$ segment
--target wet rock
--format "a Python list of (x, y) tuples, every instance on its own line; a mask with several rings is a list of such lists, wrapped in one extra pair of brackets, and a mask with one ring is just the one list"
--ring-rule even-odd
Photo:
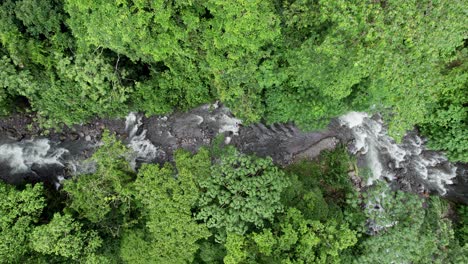
[(415, 190), (418, 185), (423, 184), (426, 189), (437, 192), (441, 195), (445, 195), (447, 191), (447, 186), (451, 184), (456, 175), (455, 168), (442, 153), (427, 150), (422, 143), (424, 141), (418, 136), (416, 132), (408, 133), (403, 139), (402, 144), (397, 144), (394, 139), (389, 136), (385, 125), (380, 118), (372, 117), (365, 113), (350, 112), (340, 118), (343, 127), (352, 132), (354, 138), (354, 142), (350, 148), (351, 152), (357, 156), (358, 160), (362, 160), (364, 165), (369, 168), (372, 172), (371, 176), (366, 184), (370, 185), (377, 180), (384, 180), (390, 183), (398, 185), (400, 189), (411, 191)]
[(322, 151), (327, 150), (331, 150), (335, 149), (339, 141), (337, 138), (333, 137), (328, 137), (330, 138), (325, 138), (316, 143), (305, 150), (295, 155), (295, 160), (306, 159), (314, 159), (319, 156)]
[(78, 135), (80, 134), (74, 133), (70, 133), (68, 136), (69, 140), (74, 140), (72, 141), (77, 140), (78, 140), (80, 136)]
[(466, 163), (458, 163), (456, 164), (457, 168), (457, 177), (453, 180), (454, 184), (448, 186), (448, 190), (446, 196), (447, 198), (460, 203), (467, 204), (468, 206), (468, 164)]
[(198, 115), (190, 114), (188, 115), (183, 115), (179, 118), (174, 121), (172, 130), (174, 133), (175, 137), (182, 138), (200, 138), (204, 137), (202, 129), (200, 126), (204, 119), (200, 116)]
[(8, 138), (12, 139), (13, 140), (18, 141), (22, 139), (23, 137), (24, 136), (15, 129), (13, 128), (7, 128), (5, 131), (6, 134)]
[[(60, 159), (68, 169), (64, 173), (68, 174), (81, 169), (79, 161), (90, 156), (99, 145), (102, 131), (107, 129), (116, 134), (136, 153), (134, 158), (135, 170), (140, 162), (151, 162), (162, 163), (172, 160), (173, 152), (180, 147), (194, 152), (202, 146), (209, 145), (218, 134), (225, 134), (225, 144), (233, 145), (242, 152), (263, 157), (271, 156), (276, 164), (284, 166), (299, 159), (312, 159), (318, 156), (322, 150), (333, 149), (340, 142), (349, 145), (349, 149), (357, 155), (357, 167), (376, 166), (372, 168), (386, 179), (396, 188), (417, 192), (418, 186), (424, 186), (423, 190), (437, 190), (438, 185), (453, 182), (447, 189), (447, 197), (468, 202), (468, 169), (458, 171), (456, 179), (446, 177), (445, 181), (434, 181), (439, 172), (448, 174), (453, 167), (437, 153), (428, 152), (423, 148), (424, 140), (418, 137), (416, 132), (405, 137), (402, 145), (397, 145), (385, 133), (385, 128), (379, 118), (370, 118), (356, 131), (345, 125), (337, 119), (333, 120), (327, 128), (320, 131), (306, 132), (302, 131), (292, 124), (257, 124), (242, 126), (241, 121), (232, 116), (228, 109), (219, 104), (211, 106), (207, 105), (195, 108), (186, 113), (178, 113), (168, 116), (146, 118), (142, 114), (134, 113), (135, 121), (130, 128), (125, 119), (94, 119), (87, 123), (69, 128), (65, 126), (59, 134), (52, 130), (48, 137), (55, 145), (51, 144), (51, 151), (58, 148), (64, 148), (68, 150)], [(6, 136), (18, 140), (37, 137), (37, 125), (32, 122), (33, 117), (18, 116), (0, 120), (0, 127), (4, 127)], [(362, 181), (353, 168), (349, 168), (349, 176), (357, 188), (365, 188), (367, 183)], [(356, 149), (356, 144), (363, 143), (364, 139), (366, 144), (371, 143), (373, 148), (363, 147)], [(50, 170), (50, 177), (58, 177), (57, 170)], [(0, 163), (0, 174), (6, 175), (6, 170)], [(427, 177), (422, 173), (427, 167)], [(41, 168), (37, 171), (47, 171), (47, 168)], [(369, 134), (359, 138), (365, 132)], [(355, 121), (352, 126), (359, 126)], [(373, 155), (371, 160), (369, 153)]]

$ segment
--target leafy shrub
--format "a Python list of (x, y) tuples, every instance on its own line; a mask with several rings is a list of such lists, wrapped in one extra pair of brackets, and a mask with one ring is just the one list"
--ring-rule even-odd
[(222, 157), (220, 161), (211, 168), (211, 174), (207, 175), (200, 175), (197, 180), (202, 192), (198, 205), (200, 210), (196, 218), (205, 222), (207, 226), (224, 232), (233, 232), (242, 235), (251, 227), (262, 228), (266, 223), (273, 220), (275, 213), (283, 211), (283, 206), (280, 202), (280, 197), (282, 190), (288, 186), (289, 182), (284, 173), (275, 166), (270, 158), (263, 159), (242, 154), (236, 152)]

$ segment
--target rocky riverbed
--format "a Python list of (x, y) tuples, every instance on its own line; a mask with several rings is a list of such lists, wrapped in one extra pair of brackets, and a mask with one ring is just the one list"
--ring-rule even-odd
[(131, 113), (124, 119), (94, 119), (87, 123), (64, 128), (60, 131), (44, 131), (36, 124), (32, 115), (19, 114), (0, 120), (0, 178), (5, 181), (16, 184), (27, 182), (43, 181), (52, 186), (58, 187), (63, 179), (81, 173), (93, 172), (93, 164), (83, 162), (99, 145), (102, 132), (107, 129), (116, 134), (134, 151), (131, 162), (136, 169), (141, 162), (150, 162), (163, 163), (172, 159), (173, 152), (180, 147), (194, 152), (202, 146), (209, 145), (217, 135), (224, 135), (225, 144), (235, 145), (241, 152), (263, 156), (270, 156), (277, 164), (284, 166), (300, 159), (313, 159), (326, 149), (333, 149), (339, 144), (344, 144), (357, 158), (359, 166), (367, 168), (372, 172), (365, 184), (369, 184), (378, 179), (384, 179), (396, 188), (421, 193), (435, 192), (454, 200), (468, 204), (468, 166), (464, 164), (452, 164), (440, 153), (425, 149), (424, 141), (415, 131), (409, 132), (401, 144), (396, 144), (387, 134), (382, 120), (377, 116), (370, 117), (366, 114), (353, 112), (331, 121), (328, 127), (320, 131), (304, 132), (292, 124), (277, 124), (269, 125), (261, 124), (243, 125), (241, 120), (234, 117), (227, 108), (217, 104), (201, 106), (184, 113), (175, 113), (171, 115), (147, 117), (137, 113)]

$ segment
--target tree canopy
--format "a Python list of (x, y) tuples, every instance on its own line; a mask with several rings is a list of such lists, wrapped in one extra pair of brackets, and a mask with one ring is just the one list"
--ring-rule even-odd
[[(109, 1), (5, 0), (0, 6), (0, 114), (26, 109), (34, 111), (43, 126), (80, 123), (96, 116), (102, 117), (123, 115), (128, 110), (142, 111), (148, 114), (164, 114), (177, 109), (184, 110), (216, 99), (228, 105), (236, 115), (247, 123), (263, 120), (271, 123), (293, 121), (304, 129), (322, 128), (332, 118), (351, 110), (382, 113), (389, 124), (390, 132), (398, 141), (409, 130), (416, 126), (429, 138), (429, 146), (446, 151), (453, 161), (467, 161), (466, 114), (467, 95), (466, 46), (467, 31), (463, 1), (434, 0), (388, 1), (322, 1), (308, 0), (254, 1)], [(27, 101), (26, 105), (15, 107), (18, 101)]]
[[(306, 130), (323, 128), (331, 119), (350, 111), (380, 113), (396, 141), (401, 140), (408, 130), (416, 129), (427, 141), (428, 148), (444, 151), (452, 162), (468, 162), (468, 94), (466, 1), (458, 0), (333, 0), (150, 0), (2, 0), (0, 4), (0, 117), (15, 113), (33, 115), (33, 121), (45, 129), (81, 124), (96, 118), (122, 117), (130, 111), (142, 112), (149, 116), (185, 110), (206, 103), (218, 101), (228, 106), (245, 124), (291, 122)], [(348, 171), (357, 166), (344, 147), (324, 152), (315, 160), (303, 160), (280, 169), (272, 160), (242, 153), (232, 148), (202, 148), (193, 153), (176, 149), (173, 159), (163, 164), (146, 164), (136, 169), (129, 164), (130, 150), (114, 135), (105, 131), (101, 145), (87, 162), (95, 165), (95, 171), (67, 179), (59, 190), (51, 190), (40, 183), (12, 186), (0, 182), (0, 263), (357, 263), (468, 263), (467, 208), (441, 199), (392, 190), (385, 181), (358, 189), (349, 178)], [(354, 169), (355, 177), (363, 177)]]
[[(42, 183), (15, 187), (0, 182), (0, 263), (255, 263), (392, 263), (396, 260), (415, 263), (465, 263), (468, 250), (466, 235), (466, 207), (456, 207), (437, 197), (420, 197), (415, 194), (392, 190), (388, 184), (380, 181), (358, 192), (347, 174), (354, 161), (343, 147), (324, 152), (316, 161), (301, 161), (279, 169), (270, 159), (243, 154), (230, 147), (203, 148), (194, 153), (179, 149), (175, 152), (174, 161), (163, 164), (144, 164), (134, 172), (126, 159), (132, 155), (115, 136), (106, 131), (103, 138), (103, 144), (89, 160), (96, 163), (96, 173), (79, 175), (65, 181), (64, 187), (57, 191), (44, 188)], [(450, 211), (457, 213), (452, 221), (448, 217)]]

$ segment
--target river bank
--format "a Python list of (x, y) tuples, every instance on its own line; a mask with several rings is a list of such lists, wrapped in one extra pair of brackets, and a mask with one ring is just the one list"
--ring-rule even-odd
[(180, 112), (165, 116), (146, 117), (137, 113), (131, 113), (124, 119), (94, 119), (87, 123), (70, 127), (64, 126), (61, 131), (42, 129), (34, 120), (34, 116), (26, 114), (17, 114), (0, 120), (0, 178), (7, 182), (15, 184), (43, 181), (52, 186), (59, 186), (61, 180), (79, 174), (93, 172), (93, 165), (82, 161), (90, 156), (99, 145), (102, 132), (108, 130), (115, 134), (134, 152), (130, 161), (136, 169), (142, 163), (163, 163), (171, 160), (175, 150), (182, 148), (194, 152), (202, 146), (208, 146), (219, 135), (224, 135), (224, 143), (233, 145), (242, 152), (263, 157), (271, 156), (276, 164), (284, 166), (301, 159), (315, 159), (323, 150), (335, 148), (339, 144), (345, 145), (356, 158), (359, 166), (371, 172), (366, 184), (370, 185), (377, 179), (385, 180), (395, 188), (422, 194), (437, 193), (458, 202), (468, 203), (468, 170), (466, 164), (452, 164), (440, 153), (426, 149), (424, 140), (414, 131), (408, 133), (401, 144), (396, 144), (386, 133), (384, 122), (377, 116), (372, 117), (362, 113), (352, 113), (331, 121), (328, 127), (320, 131), (304, 132), (292, 124), (279, 124), (267, 125), (261, 124), (243, 125), (241, 120), (234, 117), (226, 107), (217, 104), (199, 106), (185, 113)]

